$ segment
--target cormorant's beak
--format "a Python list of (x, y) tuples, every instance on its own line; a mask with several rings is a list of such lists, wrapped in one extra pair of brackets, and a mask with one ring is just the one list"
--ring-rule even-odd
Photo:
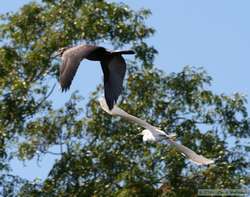
[(61, 55), (60, 54), (57, 50), (56, 52), (52, 53), (51, 58), (55, 58)]

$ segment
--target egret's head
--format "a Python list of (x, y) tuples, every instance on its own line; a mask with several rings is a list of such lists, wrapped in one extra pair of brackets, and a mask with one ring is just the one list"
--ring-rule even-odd
[(137, 135), (142, 135), (143, 136), (151, 134), (151, 132), (150, 131), (145, 129), (146, 130), (144, 130), (140, 133)]
[(136, 135), (137, 136), (145, 136), (152, 135), (152, 133), (148, 130), (146, 129)]
[(156, 141), (156, 138), (150, 130), (144, 129), (146, 130), (144, 130), (140, 133), (137, 135), (142, 135), (143, 136), (143, 140), (144, 142), (151, 141)]
[(136, 138), (140, 136), (140, 137), (143, 136), (141, 137), (145, 136), (146, 132), (145, 134), (145, 130), (143, 130), (143, 131), (135, 135), (135, 139)]

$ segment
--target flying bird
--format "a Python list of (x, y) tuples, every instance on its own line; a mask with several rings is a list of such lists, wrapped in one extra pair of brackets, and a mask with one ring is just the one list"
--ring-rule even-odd
[(112, 109), (122, 91), (122, 87), (123, 81), (126, 71), (126, 63), (122, 55), (128, 54), (132, 54), (136, 53), (132, 50), (128, 50), (110, 51), (105, 48), (100, 46), (86, 45), (77, 45), (79, 46), (59, 48), (56, 56), (61, 56), (62, 62), (60, 66), (60, 74), (59, 79), (62, 91), (66, 91), (69, 89), (73, 79), (79, 66), (81, 61), (85, 59), (93, 61), (100, 61), (100, 62), (104, 76), (104, 92), (106, 101), (108, 106), (110, 110)]
[(161, 134), (162, 131), (158, 129), (156, 129), (156, 131), (144, 129), (141, 133), (138, 134), (143, 136), (143, 140), (144, 142), (149, 141), (160, 141), (164, 139), (165, 140), (172, 146), (176, 148), (177, 152), (178, 150), (179, 152), (190, 160), (198, 165), (206, 165), (214, 163), (214, 161), (210, 159), (208, 159), (201, 155), (199, 155), (190, 149), (183, 145), (175, 142), (175, 141)]
[(100, 104), (102, 109), (111, 115), (115, 116), (119, 116), (128, 120), (136, 123), (145, 128), (142, 132), (137, 135), (143, 135), (143, 141), (158, 141), (163, 140), (163, 139), (167, 141), (167, 143), (174, 147), (175, 149), (186, 157), (191, 161), (199, 165), (206, 165), (214, 163), (214, 161), (210, 159), (208, 159), (201, 155), (199, 155), (190, 149), (185, 146), (174, 141), (173, 139), (177, 135), (173, 134), (167, 135), (166, 133), (158, 128), (151, 125), (145, 121), (141, 119), (129, 114), (120, 108), (115, 105), (114, 106), (112, 110), (109, 110), (109, 109), (106, 102), (104, 98), (102, 98), (98, 100)]

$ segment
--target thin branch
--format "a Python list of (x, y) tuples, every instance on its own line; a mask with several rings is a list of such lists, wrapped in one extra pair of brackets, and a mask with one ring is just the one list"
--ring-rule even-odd
[(171, 120), (175, 121), (178, 120), (190, 121), (196, 124), (212, 124), (206, 121), (198, 121), (193, 119), (189, 119), (184, 117), (177, 117)]
[(39, 151), (42, 153), (47, 154), (47, 153), (52, 155), (61, 156), (62, 154), (63, 153), (59, 153), (48, 151)]
[(53, 92), (56, 86), (56, 84), (55, 82), (49, 93), (36, 105), (35, 109), (38, 109), (48, 98)]

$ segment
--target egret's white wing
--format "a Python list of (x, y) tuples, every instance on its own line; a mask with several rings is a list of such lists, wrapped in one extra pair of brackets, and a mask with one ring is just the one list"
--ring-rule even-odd
[[(199, 155), (190, 149), (185, 146), (181, 144), (176, 143), (175, 141), (171, 139), (166, 136), (164, 136), (165, 138), (165, 140), (179, 152), (184, 155), (190, 160), (195, 163), (199, 165), (206, 165), (214, 163), (214, 161), (206, 158), (201, 155)], [(143, 141), (154, 141), (162, 139), (163, 138), (159, 138), (159, 136), (163, 136), (164, 135), (161, 135), (163, 131), (157, 129), (158, 134), (157, 135), (156, 131), (146, 130), (144, 130)]]
[(99, 98), (98, 100), (102, 109), (106, 112), (111, 115), (115, 115), (114, 111), (116, 107), (115, 105), (112, 110), (109, 110), (108, 106), (106, 102), (105, 98), (101, 97), (103, 98)]
[(176, 148), (176, 150), (180, 152), (181, 153), (182, 153), (189, 159), (193, 162), (199, 165), (206, 165), (214, 163), (214, 161), (210, 159), (208, 159), (201, 155), (199, 155), (190, 149), (185, 146), (181, 144), (179, 144), (174, 141), (170, 139), (166, 139), (170, 145), (171, 145)]
[(176, 133), (173, 133), (167, 134), (163, 131), (158, 128), (159, 127), (155, 127), (153, 128), (155, 129), (150, 131), (153, 132), (158, 135), (160, 136), (164, 136), (168, 138), (172, 138), (171, 139), (176, 137)]
[[(106, 102), (105, 98), (100, 98), (99, 100), (100, 106), (101, 104), (102, 109), (111, 115), (115, 116), (119, 116), (136, 123), (145, 128), (146, 129), (152, 130), (156, 130), (154, 126), (151, 125), (145, 121), (141, 119), (129, 114), (117, 106), (115, 104), (112, 109), (113, 110), (109, 110), (108, 106)], [(167, 135), (163, 132), (164, 134), (162, 135)]]

